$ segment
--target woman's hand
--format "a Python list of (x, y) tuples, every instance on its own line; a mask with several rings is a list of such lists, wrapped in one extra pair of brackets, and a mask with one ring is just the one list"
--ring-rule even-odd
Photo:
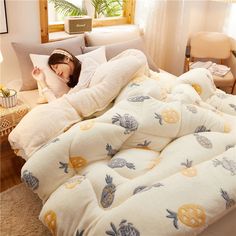
[(31, 75), (32, 73), (33, 78), (37, 81), (45, 82), (45, 75), (42, 69), (38, 68), (39, 67), (34, 67), (34, 70), (33, 68)]

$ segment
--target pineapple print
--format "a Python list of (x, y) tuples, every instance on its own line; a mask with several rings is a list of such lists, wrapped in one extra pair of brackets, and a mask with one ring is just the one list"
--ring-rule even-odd
[(233, 206), (235, 205), (235, 203), (234, 199), (231, 199), (228, 194), (227, 192), (222, 189), (221, 190), (221, 196), (223, 197), (226, 202), (226, 209), (228, 209)]
[(202, 89), (200, 85), (198, 84), (192, 84), (192, 86), (199, 95), (203, 94), (202, 93)]
[(118, 151), (119, 150), (113, 149), (113, 148), (110, 144), (106, 144), (106, 149), (108, 153), (107, 152), (107, 156), (111, 157), (112, 158)]
[(206, 128), (203, 124), (202, 126), (198, 126), (195, 130), (194, 133), (205, 132), (210, 132), (211, 130)]
[(55, 212), (51, 210), (47, 212), (46, 212), (44, 216), (44, 220), (45, 224), (49, 229), (54, 236), (56, 235), (56, 231), (57, 217)]
[(206, 216), (205, 209), (202, 207), (198, 205), (194, 204), (187, 204), (180, 206), (177, 213), (170, 210), (166, 209), (169, 214), (165, 217), (173, 219), (173, 224), (176, 229), (180, 228), (179, 227), (178, 224), (178, 220), (179, 220), (185, 225), (192, 228), (195, 228), (204, 226), (206, 222)]
[(197, 108), (194, 106), (188, 105), (186, 106), (187, 110), (188, 110), (194, 114), (198, 113), (197, 112)]
[(224, 131), (225, 133), (229, 133), (231, 130), (231, 128), (229, 124), (225, 123), (224, 127)]
[(64, 184), (65, 188), (69, 189), (73, 189), (74, 188), (82, 182), (85, 178), (84, 176), (78, 176), (78, 177), (70, 179)]
[(135, 171), (135, 165), (132, 163), (127, 162), (125, 159), (119, 158), (115, 158), (117, 159), (112, 159), (108, 164), (109, 167), (112, 168), (121, 168), (126, 166), (126, 167), (130, 169), (134, 169)]
[(196, 133), (193, 135), (197, 138), (196, 139), (201, 146), (207, 149), (211, 149), (213, 145), (212, 145), (211, 141), (207, 138), (203, 136)]
[(130, 102), (142, 102), (148, 99), (150, 99), (150, 97), (148, 96), (144, 96), (140, 95), (140, 96), (129, 97), (127, 100)]
[(186, 168), (181, 171), (182, 174), (188, 177), (193, 177), (197, 175), (197, 169), (194, 167), (192, 167), (192, 162), (194, 161), (189, 161), (187, 158), (186, 162), (181, 163), (182, 166), (183, 164)]
[(137, 148), (145, 149), (150, 150), (150, 148), (148, 147), (151, 143), (151, 141), (146, 140), (142, 143), (137, 144)]
[(138, 193), (150, 190), (150, 189), (159, 187), (164, 186), (162, 183), (157, 183), (155, 184), (154, 184), (150, 186), (139, 186), (134, 189), (133, 194), (133, 195)]
[(84, 121), (79, 124), (80, 130), (85, 131), (91, 129), (94, 125), (94, 121), (92, 120), (86, 120), (88, 121)]
[(223, 93), (216, 93), (216, 96), (221, 99), (226, 99), (227, 97), (227, 95)]
[(101, 198), (101, 202), (100, 200), (102, 206), (104, 207), (102, 208), (108, 208), (113, 202), (115, 194), (116, 188), (116, 187), (112, 182), (113, 180), (111, 176), (107, 175), (106, 176), (105, 180), (107, 184), (104, 188), (102, 192)]
[(82, 157), (70, 157), (68, 163), (60, 162), (58, 163), (60, 164), (59, 168), (64, 170), (65, 173), (68, 173), (68, 168), (70, 168), (76, 170), (77, 170), (81, 168), (87, 164), (87, 160)]
[(155, 119), (157, 119), (158, 120), (160, 125), (163, 125), (163, 121), (162, 116), (157, 113), (155, 113)]
[(116, 115), (112, 117), (112, 124), (120, 125), (121, 127), (125, 128), (125, 130), (124, 134), (128, 134), (133, 131), (136, 131), (138, 128), (138, 123), (134, 117), (128, 114), (124, 114), (122, 117), (121, 115), (117, 113)]
[(229, 104), (229, 105), (236, 113), (236, 105), (234, 104)]
[(234, 148), (236, 146), (233, 144), (231, 145), (227, 145), (225, 149), (226, 151), (231, 148)]
[(213, 160), (213, 164), (216, 168), (218, 165), (222, 165), (222, 167), (231, 172), (231, 175), (236, 175), (236, 162), (234, 160), (230, 160), (225, 157), (224, 158), (223, 156), (222, 161), (215, 159)]
[(116, 236), (140, 236), (140, 234), (138, 230), (134, 227), (132, 223), (128, 223), (127, 220), (122, 220), (120, 224), (119, 225), (118, 230), (116, 227), (112, 222), (110, 223), (112, 230), (107, 230), (106, 233), (107, 235)]
[(21, 178), (22, 182), (24, 182), (27, 186), (29, 188), (33, 190), (33, 191), (37, 189), (39, 186), (39, 181), (36, 177), (32, 175), (32, 173), (27, 170), (25, 170), (24, 169), (23, 174)]
[(161, 115), (162, 115), (163, 119), (166, 123), (177, 123), (179, 120), (179, 116), (178, 112), (172, 109), (167, 109), (163, 111)]
[(77, 230), (76, 232), (76, 236), (83, 236), (84, 230), (81, 231)]

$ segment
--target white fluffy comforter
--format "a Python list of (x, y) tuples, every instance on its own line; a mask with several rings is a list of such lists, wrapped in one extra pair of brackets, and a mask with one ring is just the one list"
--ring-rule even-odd
[(139, 74), (119, 93), (114, 106), (102, 115), (96, 118), (78, 122), (65, 132), (54, 138), (46, 145), (37, 150), (27, 161), (22, 170), (22, 179), (33, 191), (37, 193), (44, 203), (39, 219), (49, 228), (54, 235), (76, 236), (87, 235), (136, 236), (140, 235), (149, 236), (159, 235), (163, 236), (172, 235), (193, 235), (198, 234), (211, 224), (231, 210), (236, 207), (236, 98), (216, 89), (212, 81), (211, 73), (204, 69), (195, 69), (177, 78), (166, 77), (164, 73), (152, 73), (148, 76)]

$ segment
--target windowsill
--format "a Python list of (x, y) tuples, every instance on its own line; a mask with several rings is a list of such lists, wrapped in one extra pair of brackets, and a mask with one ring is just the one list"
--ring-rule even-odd
[[(102, 33), (118, 31), (131, 30), (135, 28), (138, 28), (138, 25), (130, 24), (126, 24), (122, 25), (109, 26), (99, 27), (95, 27), (91, 29), (93, 30), (89, 32), (102, 32)], [(57, 32), (49, 33), (49, 42), (53, 41), (57, 41), (69, 38), (75, 37), (81, 34), (69, 34), (64, 31), (59, 31), (61, 32)]]

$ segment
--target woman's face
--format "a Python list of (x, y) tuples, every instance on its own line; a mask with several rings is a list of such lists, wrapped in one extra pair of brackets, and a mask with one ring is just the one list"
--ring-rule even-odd
[(73, 73), (74, 67), (74, 65), (72, 61), (67, 59), (66, 58), (63, 62), (53, 65), (51, 65), (52, 70), (66, 83), (69, 82), (69, 76)]

